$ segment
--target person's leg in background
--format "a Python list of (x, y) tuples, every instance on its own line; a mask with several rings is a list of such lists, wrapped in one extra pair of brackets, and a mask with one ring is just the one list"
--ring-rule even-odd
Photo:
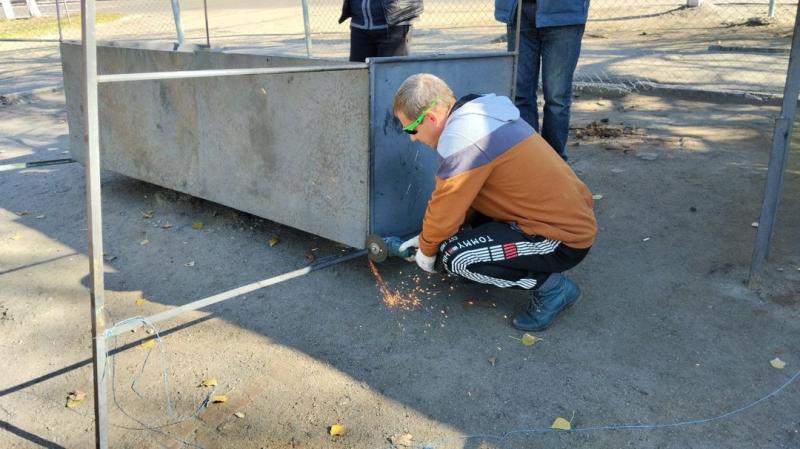
[[(514, 103), (519, 108), (522, 118), (538, 132), (540, 128), (537, 101), (537, 93), (539, 81), (540, 61), (541, 57), (538, 33), (535, 24), (536, 3), (523, 1), (522, 6), (522, 16), (520, 32), (520, 45), (517, 71), (516, 92)], [(514, 51), (516, 39), (516, 11), (513, 12), (513, 18), (507, 26), (507, 33), (508, 51)]]
[(349, 61), (354, 62), (364, 62), (369, 57), (377, 56), (377, 44), (374, 38), (372, 31), (359, 28), (351, 27), (350, 32), (350, 52)]
[(376, 38), (377, 50), (375, 56), (383, 57), (396, 56), (407, 56), (409, 53), (409, 46), (411, 35), (411, 25), (398, 25), (390, 26), (383, 30), (376, 30), (375, 33), (380, 35)]
[(519, 329), (533, 331), (545, 330), (559, 313), (576, 302), (580, 295), (580, 289), (562, 273), (578, 264), (590, 250), (571, 248), (560, 242), (539, 237), (527, 236), (513, 225), (494, 221), (469, 229), (464, 229), (440, 245), (440, 260), (448, 273), (480, 283), (505, 288), (532, 290), (531, 299), (526, 311), (514, 318), (512, 324)]
[(572, 86), (574, 74), (580, 54), (581, 43), (585, 25), (575, 25), (540, 28), (539, 33), (541, 48), (541, 65), (543, 94), (545, 102), (544, 106), (541, 136), (567, 161), (566, 146), (569, 130), (572, 99)]

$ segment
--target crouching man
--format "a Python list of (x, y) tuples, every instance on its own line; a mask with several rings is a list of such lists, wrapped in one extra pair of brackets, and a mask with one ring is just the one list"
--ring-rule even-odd
[(419, 235), (403, 243), (401, 250), (413, 247), (418, 248), (413, 259), (424, 271), (433, 272), (438, 258), (447, 272), (478, 283), (530, 291), (530, 301), (527, 310), (513, 319), (512, 326), (525, 331), (540, 331), (548, 328), (559, 313), (576, 302), (582, 294), (577, 284), (562, 273), (583, 261), (593, 243), (597, 230), (591, 192), (562, 159), (533, 128), (520, 118), (520, 112), (507, 97), (492, 95), (468, 95), (456, 101), (451, 90), (444, 81), (431, 74), (417, 74), (406, 79), (395, 94), (394, 113), (412, 140), (421, 142), (438, 152), (440, 162), (435, 181), (435, 188), (428, 204)]

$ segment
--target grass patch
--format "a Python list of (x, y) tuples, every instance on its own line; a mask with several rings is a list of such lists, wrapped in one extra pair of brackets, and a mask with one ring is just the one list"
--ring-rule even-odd
[[(37, 17), (33, 18), (20, 18), (12, 20), (4, 19), (0, 19), (0, 39), (21, 39), (53, 34), (57, 35), (58, 31), (58, 21), (56, 17)], [(79, 14), (71, 14), (69, 22), (64, 16), (61, 21), (62, 31), (80, 30), (81, 24), (81, 18)], [(115, 13), (98, 13), (96, 17), (96, 23), (99, 24), (112, 22), (122, 18), (125, 14)]]

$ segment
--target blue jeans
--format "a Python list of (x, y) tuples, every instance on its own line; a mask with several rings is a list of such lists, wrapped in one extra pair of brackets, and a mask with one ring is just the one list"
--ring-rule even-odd
[[(585, 25), (574, 25), (536, 28), (535, 17), (536, 2), (522, 2), (522, 24), (520, 32), (520, 52), (517, 76), (515, 105), (520, 109), (522, 118), (526, 121), (566, 160), (566, 144), (569, 128), (573, 76), (580, 53), (581, 43)], [(540, 68), (542, 76), (542, 86), (545, 104), (540, 132), (537, 106), (537, 94)], [(507, 27), (508, 43), (508, 51), (514, 51), (516, 34), (516, 13)]]

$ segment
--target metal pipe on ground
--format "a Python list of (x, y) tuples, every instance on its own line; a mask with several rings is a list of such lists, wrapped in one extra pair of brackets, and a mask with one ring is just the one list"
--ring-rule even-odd
[(66, 164), (76, 162), (74, 159), (69, 158), (65, 159), (59, 159), (33, 162), (8, 164), (0, 165), (0, 172), (7, 171), (20, 170), (30, 168), (46, 166), (55, 165)]

